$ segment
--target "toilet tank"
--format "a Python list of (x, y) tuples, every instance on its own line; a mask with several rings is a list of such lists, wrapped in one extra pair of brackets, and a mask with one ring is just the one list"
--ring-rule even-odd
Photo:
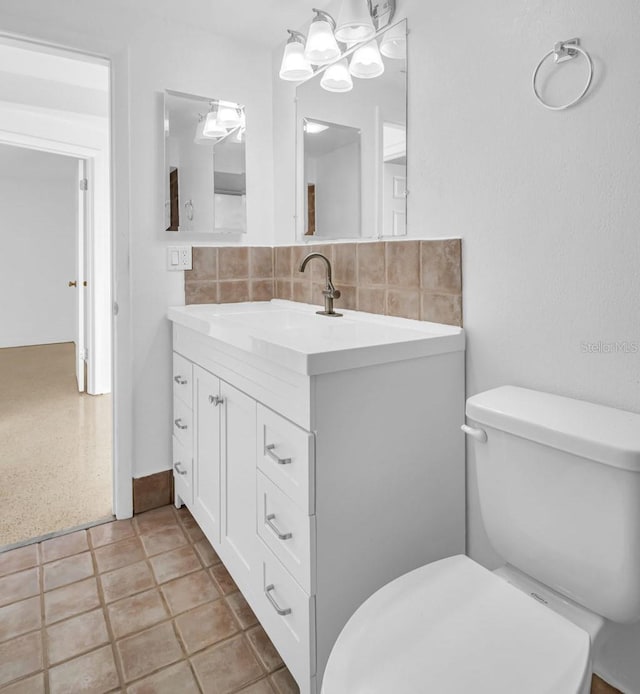
[(474, 440), (481, 514), (491, 543), (506, 562), (591, 610), (613, 621), (629, 623), (640, 619), (640, 415), (564, 397), (511, 386), (505, 386), (469, 397), (466, 408), (468, 423), (486, 431), (486, 441)]

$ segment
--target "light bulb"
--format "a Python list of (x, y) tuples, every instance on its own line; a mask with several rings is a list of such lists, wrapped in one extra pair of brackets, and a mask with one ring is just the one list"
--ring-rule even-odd
[(333, 32), (335, 24), (331, 16), (322, 11), (313, 9), (316, 15), (310, 26), (305, 48), (304, 55), (305, 59), (311, 64), (316, 65), (324, 65), (331, 62), (340, 56), (341, 52), (339, 48)]
[(384, 66), (376, 40), (373, 40), (359, 48), (353, 54), (349, 68), (350, 73), (355, 77), (363, 79), (368, 79), (380, 76), (384, 71)]
[(344, 43), (365, 41), (372, 38), (375, 34), (375, 28), (369, 10), (369, 5), (367, 0), (343, 0), (337, 23), (335, 34), (336, 39)]
[(321, 79), (321, 87), (326, 90), (332, 92), (348, 92), (353, 88), (353, 84), (349, 70), (347, 59), (345, 58), (328, 67), (325, 71)]

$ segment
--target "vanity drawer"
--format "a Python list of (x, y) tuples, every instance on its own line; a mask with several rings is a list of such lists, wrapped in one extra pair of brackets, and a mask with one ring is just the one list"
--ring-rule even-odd
[(311, 515), (315, 512), (314, 467), (314, 436), (276, 413), (259, 404), (257, 412), (258, 435), (257, 439), (258, 449), (257, 454), (258, 468), (296, 503), (306, 513)]
[(315, 625), (315, 598), (306, 594), (265, 545), (259, 542), (263, 555), (262, 568), (262, 584), (255, 601), (256, 613), (261, 623), (295, 679), (299, 683), (307, 683), (315, 673), (316, 668)]
[(193, 455), (180, 442), (174, 435), (173, 440), (173, 465), (174, 485), (176, 494), (188, 505), (193, 504)]
[(191, 408), (192, 404), (192, 363), (178, 353), (173, 352), (173, 391), (174, 397), (179, 399)]
[(186, 405), (181, 399), (174, 398), (173, 417), (173, 434), (182, 445), (190, 454), (193, 450), (192, 437), (192, 411), (191, 406)]
[(257, 527), (259, 536), (307, 593), (311, 594), (315, 593), (315, 587), (312, 583), (313, 576), (312, 565), (315, 554), (315, 516), (309, 516), (291, 501), (278, 487), (258, 470), (257, 475)]

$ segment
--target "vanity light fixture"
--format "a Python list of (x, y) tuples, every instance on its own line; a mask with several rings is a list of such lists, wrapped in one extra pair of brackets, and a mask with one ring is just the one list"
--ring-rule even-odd
[(203, 136), (207, 138), (217, 138), (222, 137), (227, 134), (227, 130), (217, 121), (218, 108), (212, 108), (206, 115), (203, 128)]
[(223, 102), (220, 102), (216, 122), (225, 129), (235, 128), (239, 127), (241, 123), (241, 119), (239, 111), (236, 105), (227, 104)]
[(386, 31), (380, 43), (380, 52), (386, 57), (393, 59), (405, 59), (407, 56), (407, 49), (406, 32), (400, 23)]
[(350, 73), (355, 77), (362, 79), (369, 79), (377, 77), (384, 73), (384, 64), (378, 46), (377, 41), (374, 39), (361, 46), (354, 52), (350, 62), (349, 69)]
[(368, 0), (343, 0), (337, 22), (337, 26), (335, 32), (335, 36), (337, 40), (343, 43), (348, 43), (365, 41), (372, 38), (375, 34), (375, 29), (372, 18), (370, 5)]
[(329, 66), (324, 72), (321, 79), (321, 87), (326, 90), (331, 92), (342, 93), (350, 91), (353, 87), (352, 81), (347, 58), (344, 58)]
[(340, 57), (341, 51), (334, 35), (336, 23), (332, 16), (325, 11), (314, 8), (312, 9), (316, 14), (310, 26), (306, 42), (304, 54), (305, 59), (311, 64), (316, 65), (325, 65), (335, 60)]
[(306, 40), (304, 35), (300, 32), (287, 29), (290, 35), (285, 48), (279, 74), (280, 78), (287, 81), (302, 81), (313, 75), (313, 69), (311, 65), (304, 55), (304, 51)]

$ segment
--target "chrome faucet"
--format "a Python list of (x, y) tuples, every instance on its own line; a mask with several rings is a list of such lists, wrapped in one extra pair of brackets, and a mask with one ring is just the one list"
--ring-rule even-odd
[(334, 317), (339, 317), (343, 315), (334, 311), (333, 305), (334, 299), (338, 299), (342, 293), (334, 287), (332, 280), (332, 270), (330, 260), (324, 255), (317, 252), (313, 252), (306, 256), (303, 260), (300, 266), (299, 271), (303, 273), (309, 261), (315, 258), (321, 259), (326, 264), (326, 286), (322, 293), (324, 297), (325, 306), (324, 311), (317, 311), (317, 314)]

